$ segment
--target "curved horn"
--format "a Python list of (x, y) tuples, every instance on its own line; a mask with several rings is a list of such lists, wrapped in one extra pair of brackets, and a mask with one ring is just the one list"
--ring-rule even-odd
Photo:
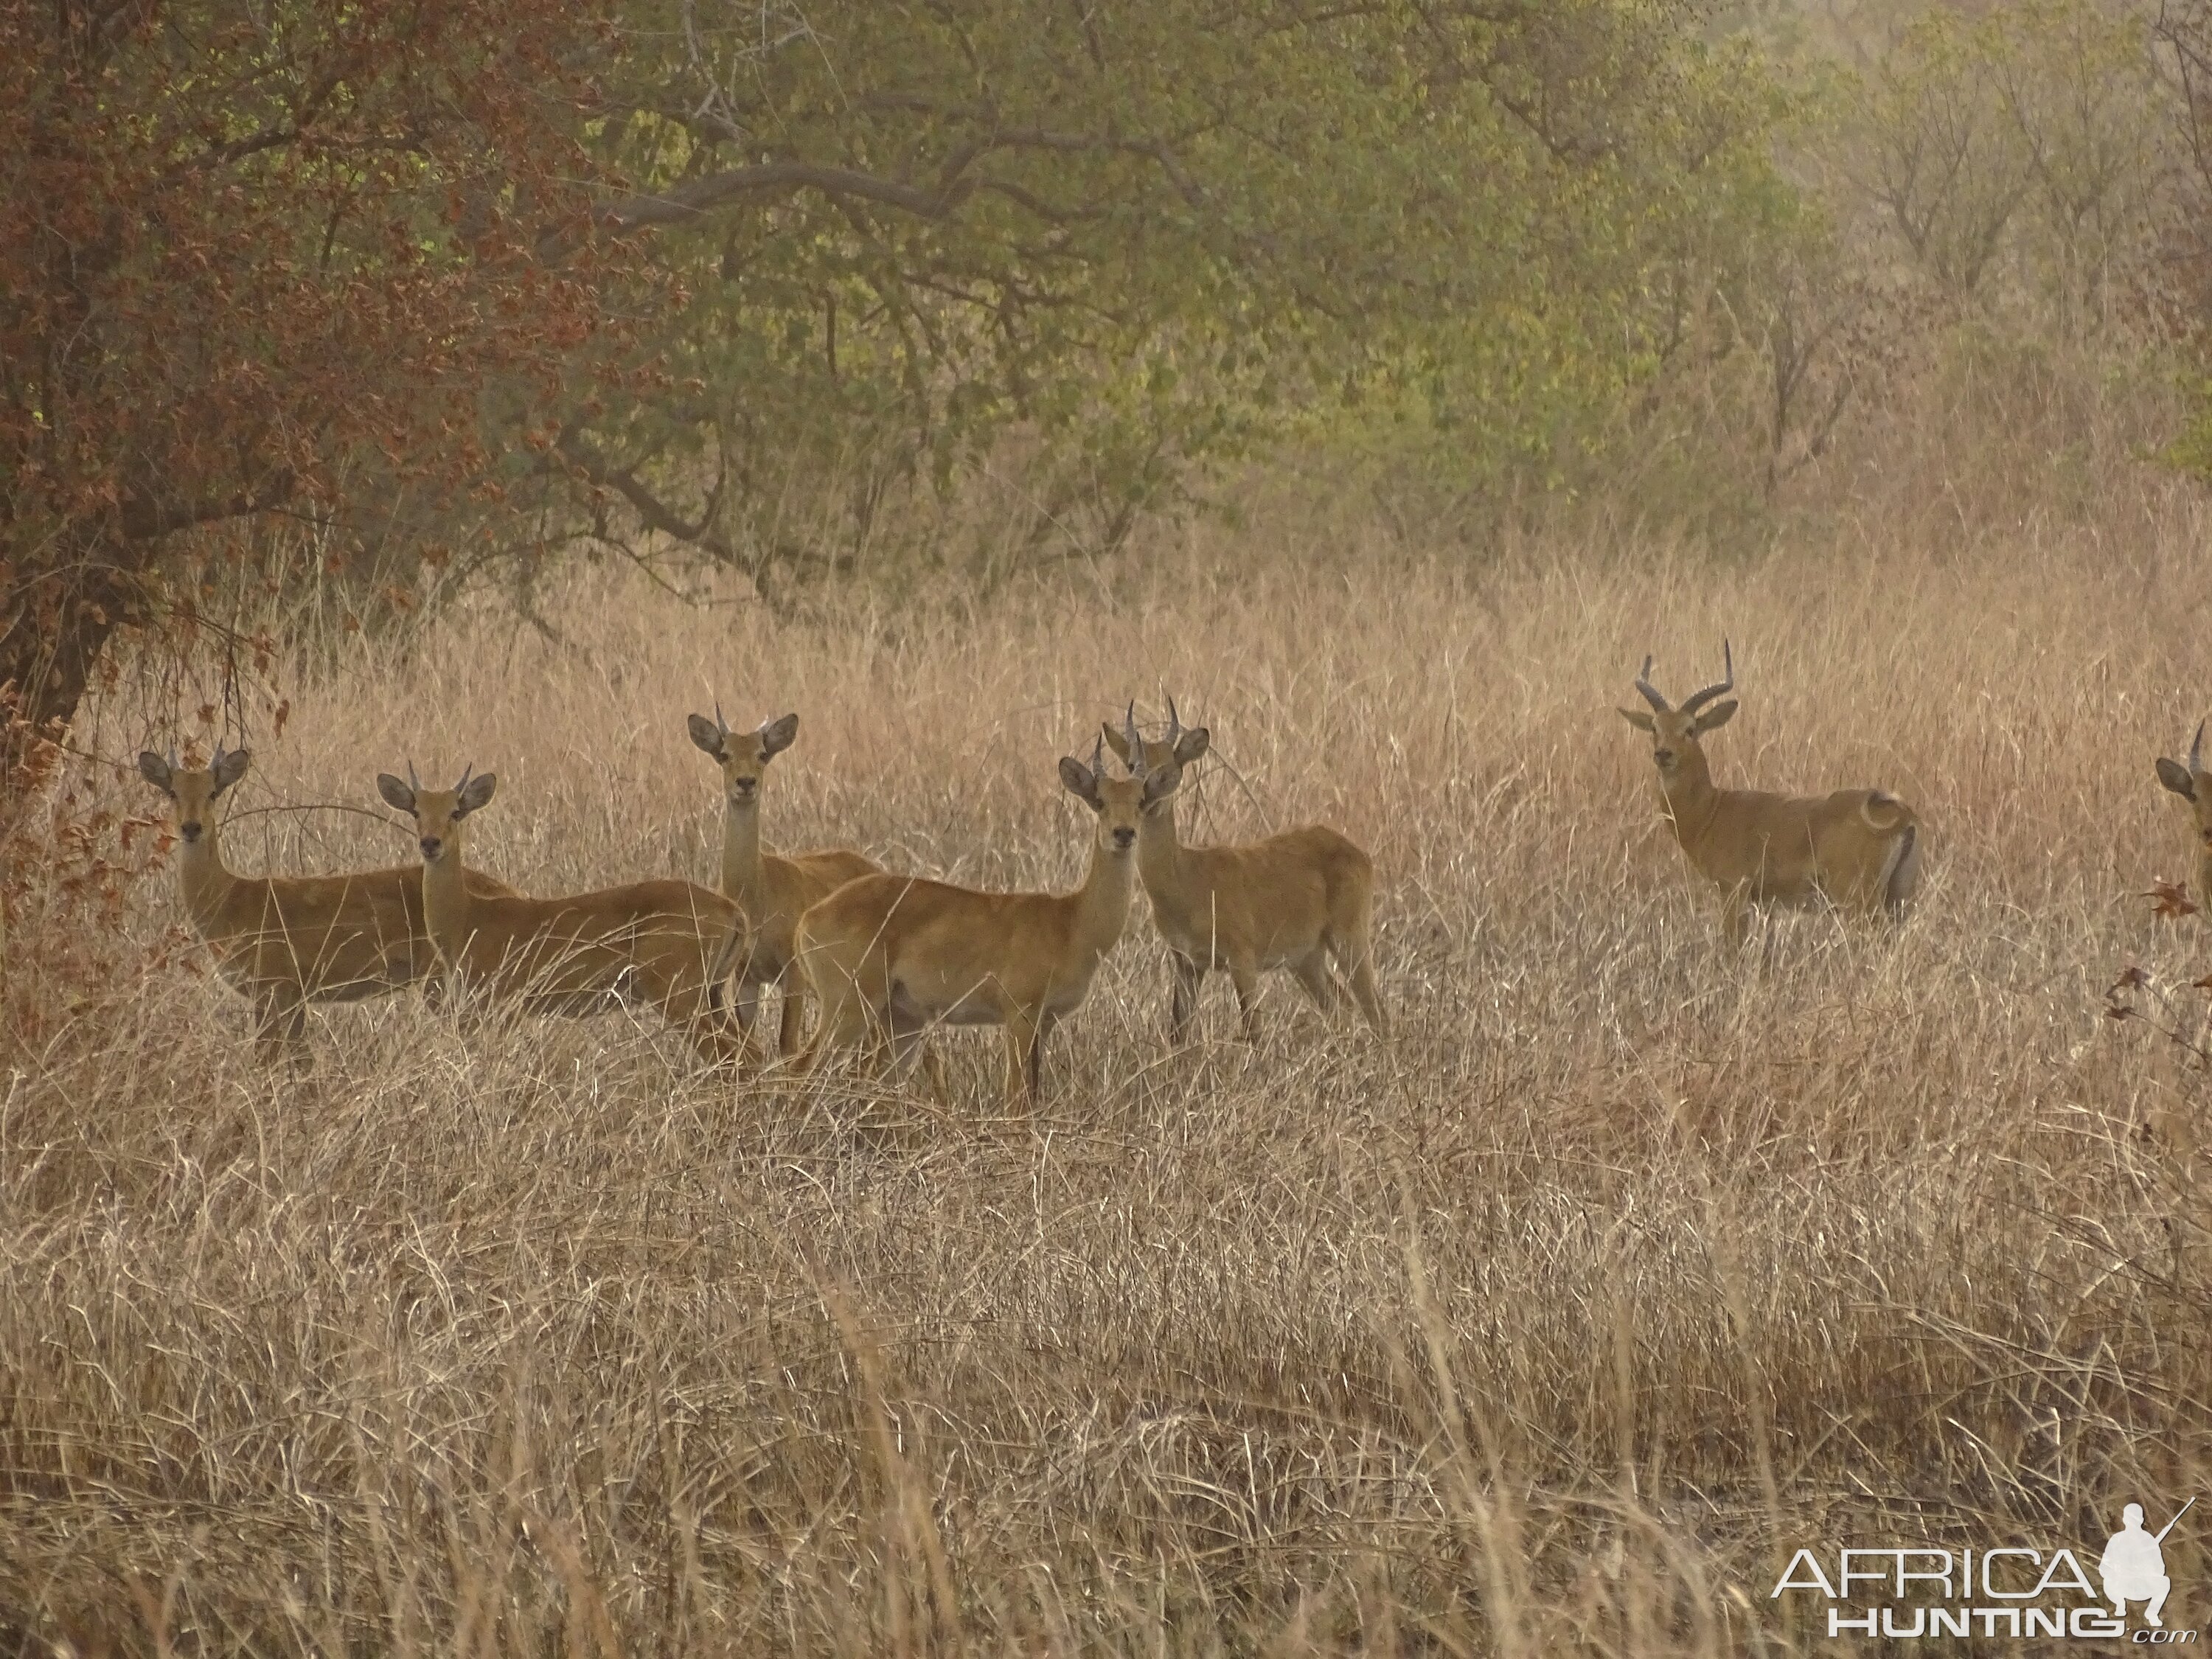
[(1097, 780), (1103, 774), (1103, 733), (1094, 740), (1094, 751), (1090, 769), (1094, 781)]
[(1182, 732), (1178, 713), (1173, 698), (1170, 694), (1166, 699), (1170, 719), (1169, 728), (1166, 741), (1171, 751), (1176, 746)]
[(409, 776), (410, 789), (419, 795), (422, 787), (416, 767), (410, 757), (408, 761)]
[(1684, 701), (1680, 709), (1683, 714), (1693, 713), (1711, 700), (1734, 690), (1732, 647), (1724, 637), (1724, 678), (1723, 681), (1699, 690)]
[(456, 786), (456, 795), (465, 793), (473, 772), (472, 763), (464, 768), (465, 769), (459, 781)]
[(720, 734), (726, 738), (729, 735), (730, 730), (717, 697), (714, 704), (715, 720)]
[(167, 757), (170, 769), (173, 773), (182, 769), (177, 746), (173, 744), (168, 746)]
[(1635, 689), (1642, 694), (1656, 712), (1670, 712), (1668, 702), (1650, 682), (1650, 675), (1653, 661), (1652, 656), (1648, 653), (1635, 683)]
[(1127, 764), (1131, 776), (1143, 776), (1148, 769), (1143, 741), (1135, 720), (1133, 699), (1128, 705), (1125, 718), (1124, 738), (1127, 747)]
[(2200, 720), (2200, 725), (2196, 732), (2190, 752), (2188, 764), (2191, 772), (2193, 775), (2202, 769), (2201, 759), (2203, 744), (2207, 723)]

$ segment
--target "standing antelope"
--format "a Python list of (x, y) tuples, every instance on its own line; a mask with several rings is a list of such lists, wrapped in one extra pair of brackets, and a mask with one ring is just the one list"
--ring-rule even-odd
[(1652, 659), (1648, 655), (1634, 684), (1651, 710), (1620, 709), (1629, 723), (1651, 734), (1664, 810), (1691, 864), (1723, 890), (1723, 927), (1733, 940), (1744, 938), (1751, 902), (1806, 905), (1821, 899), (1899, 915), (1917, 884), (1919, 851), (1917, 817), (1904, 802), (1879, 790), (1841, 790), (1820, 799), (1715, 787), (1699, 738), (1729, 721), (1739, 705), (1733, 700), (1706, 706), (1734, 689), (1732, 649), (1724, 640), (1724, 679), (1693, 693), (1675, 710), (1650, 682)]
[[(254, 1000), (257, 1014), (257, 1045), (264, 1056), (304, 1042), (306, 1002), (357, 1000), (405, 987), (430, 975), (438, 960), (426, 930), (420, 865), (314, 877), (240, 877), (224, 866), (215, 802), (246, 775), (251, 757), (246, 750), (226, 751), (218, 744), (210, 767), (192, 769), (148, 750), (137, 757), (141, 776), (168, 797), (181, 848), (178, 866), (184, 902), (193, 928), (210, 946), (222, 975)], [(512, 896), (513, 890), (489, 875), (471, 872), (470, 886), (480, 894)]]
[[(1186, 848), (1179, 841), (1176, 812), (1177, 787), (1171, 785), (1145, 805), (1137, 845), (1138, 868), (1157, 925), (1174, 958), (1170, 1038), (1178, 1044), (1187, 1040), (1204, 976), (1211, 969), (1226, 969), (1235, 988), (1245, 1038), (1257, 1040), (1256, 990), (1261, 972), (1285, 967), (1321, 1009), (1334, 1008), (1341, 990), (1329, 959), (1346, 975), (1362, 1012), (1375, 1031), (1387, 1033), (1389, 1022), (1376, 988), (1372, 962), (1371, 923), (1374, 878), (1372, 861), (1361, 848), (1332, 828), (1315, 823), (1240, 845)], [(1182, 770), (1208, 751), (1208, 728), (1182, 729), (1172, 698), (1169, 699), (1170, 731), (1161, 741), (1140, 738), (1131, 703), (1122, 732), (1102, 727), (1103, 738), (1124, 761), (1140, 760), (1147, 774), (1170, 771), (1178, 783)]]
[(743, 1029), (751, 1033), (762, 990), (772, 985), (781, 992), (777, 1052), (789, 1058), (799, 1046), (803, 1015), (802, 976), (792, 971), (796, 924), (802, 912), (851, 879), (881, 872), (880, 866), (855, 851), (830, 849), (779, 855), (763, 850), (761, 836), (761, 797), (769, 762), (794, 742), (799, 721), (795, 713), (766, 722), (751, 732), (732, 733), (717, 702), (714, 720), (693, 713), (687, 722), (691, 741), (721, 767), (725, 793), (725, 830), (720, 879), (720, 891), (744, 908), (750, 929), (751, 948), (738, 971), (738, 1014)]
[(2160, 756), (2155, 765), (2161, 784), (2190, 804), (2198, 850), (2198, 902), (2212, 917), (2212, 776), (2203, 766), (2202, 750), (2206, 725), (2201, 721), (2190, 750), (2186, 765)]
[(465, 774), (454, 790), (422, 790), (410, 764), (409, 783), (386, 774), (376, 779), (382, 799), (416, 820), (423, 865), (422, 890), (428, 933), (452, 976), (537, 1012), (574, 1015), (594, 1012), (618, 1001), (651, 1003), (711, 1062), (733, 1060), (744, 1051), (742, 1036), (729, 1030), (712, 994), (727, 977), (746, 942), (744, 914), (733, 901), (684, 880), (650, 880), (554, 899), (477, 895), (465, 881), (465, 820), (491, 800), (496, 775)]
[(1100, 963), (1124, 932), (1133, 884), (1133, 851), (1144, 805), (1172, 791), (1177, 778), (1173, 768), (1147, 772), (1137, 765), (1125, 780), (1106, 777), (1099, 744), (1088, 766), (1069, 757), (1060, 760), (1060, 781), (1097, 815), (1085, 883), (1066, 894), (983, 892), (921, 878), (878, 873), (849, 883), (804, 913), (798, 927), (798, 957), (821, 1004), (821, 1020), (799, 1068), (811, 1073), (832, 1048), (887, 1041), (902, 1067), (911, 1060), (928, 1024), (998, 1024), (1005, 1030), (1006, 1103), (1017, 1111), (1040, 1092), (1043, 1049), (1052, 1027), (1082, 1002)]

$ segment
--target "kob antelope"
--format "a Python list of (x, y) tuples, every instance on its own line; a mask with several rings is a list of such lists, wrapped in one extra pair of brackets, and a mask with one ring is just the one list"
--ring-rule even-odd
[(453, 791), (422, 790), (410, 764), (409, 782), (381, 774), (376, 782), (385, 801), (415, 818), (422, 858), (426, 929), (444, 965), (463, 988), (478, 988), (535, 1012), (574, 1015), (597, 1012), (619, 1001), (653, 1005), (711, 1062), (734, 1060), (745, 1046), (711, 994), (729, 975), (745, 945), (744, 916), (735, 902), (685, 880), (649, 880), (553, 899), (480, 895), (465, 880), (466, 819), (492, 799), (496, 775), (466, 773)]
[[(223, 862), (215, 804), (249, 770), (248, 750), (224, 750), (218, 744), (210, 767), (190, 769), (149, 750), (139, 755), (141, 776), (168, 797), (181, 851), (177, 860), (183, 898), (193, 928), (211, 949), (221, 973), (256, 1004), (258, 1046), (266, 1054), (305, 1040), (305, 1005), (311, 1001), (353, 1001), (398, 989), (429, 976), (438, 961), (426, 929), (420, 864), (327, 876), (245, 878), (233, 873)], [(486, 896), (513, 896), (514, 890), (489, 875), (471, 872), (470, 887)]]
[(1734, 690), (1732, 650), (1724, 641), (1724, 679), (1696, 691), (1674, 709), (1651, 684), (1649, 655), (1634, 684), (1650, 708), (1619, 710), (1631, 724), (1651, 734), (1664, 810), (1691, 865), (1723, 890), (1723, 926), (1732, 939), (1744, 937), (1750, 903), (1808, 905), (1820, 900), (1898, 915), (1917, 885), (1920, 848), (1917, 817), (1904, 802), (1879, 790), (1841, 790), (1819, 799), (1715, 787), (1699, 740), (1729, 720), (1738, 708), (1736, 701), (1714, 702)]
[(1123, 933), (1133, 887), (1134, 850), (1143, 805), (1174, 787), (1173, 771), (1138, 772), (1121, 780), (1104, 776), (1101, 747), (1087, 766), (1070, 757), (1059, 762), (1061, 782), (1097, 815), (1084, 884), (1067, 894), (982, 892), (927, 879), (879, 873), (849, 883), (801, 915), (797, 935), (798, 957), (821, 1006), (820, 1023), (800, 1066), (811, 1072), (832, 1048), (888, 1042), (901, 1066), (911, 1059), (929, 1024), (999, 1024), (1005, 1032), (1006, 1103), (1017, 1111), (1039, 1093), (1045, 1042), (1054, 1024), (1081, 1004), (1100, 963)]
[(1140, 761), (1146, 775), (1170, 775), (1176, 781), (1146, 802), (1137, 842), (1137, 870), (1174, 963), (1170, 1024), (1175, 1042), (1187, 1039), (1206, 973), (1224, 968), (1235, 987), (1244, 1036), (1257, 1039), (1256, 984), (1262, 971), (1286, 968), (1321, 1009), (1333, 1009), (1340, 996), (1335, 969), (1346, 975), (1363, 1014), (1377, 1033), (1388, 1033), (1388, 1020), (1375, 983), (1370, 933), (1375, 872), (1365, 851), (1325, 824), (1308, 825), (1243, 844), (1188, 848), (1180, 842), (1175, 808), (1182, 770), (1207, 752), (1211, 736), (1206, 726), (1184, 731), (1171, 698), (1168, 734), (1158, 741), (1140, 738), (1131, 704), (1122, 732), (1102, 727), (1103, 738), (1124, 761)]
[(2212, 918), (2212, 776), (2203, 766), (2202, 750), (2206, 725), (2201, 722), (2193, 739), (2185, 764), (2161, 756), (2155, 764), (2161, 784), (2190, 804), (2198, 855), (2198, 902)]
[(798, 1049), (803, 1016), (803, 976), (793, 971), (797, 920), (808, 907), (858, 877), (880, 873), (880, 866), (858, 853), (838, 848), (778, 855), (763, 848), (760, 802), (769, 762), (794, 742), (799, 723), (796, 713), (768, 721), (752, 732), (732, 732), (717, 704), (714, 720), (693, 713), (687, 726), (692, 742), (719, 764), (724, 779), (725, 830), (720, 878), (720, 891), (744, 908), (750, 928), (751, 945), (738, 971), (739, 1019), (748, 1035), (753, 1028), (762, 990), (774, 986), (781, 994), (777, 1051), (788, 1058)]

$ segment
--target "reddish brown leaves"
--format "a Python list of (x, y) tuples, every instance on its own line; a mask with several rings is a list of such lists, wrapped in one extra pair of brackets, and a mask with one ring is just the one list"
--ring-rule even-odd
[(535, 255), (539, 227), (585, 215), (593, 169), (575, 138), (592, 93), (584, 74), (603, 27), (595, 9), (553, 0), (368, 0), (343, 7), (200, 1), (161, 8), (0, 8), (0, 557), (13, 654), (0, 656), (0, 683), (16, 680), (35, 720), (70, 712), (112, 627), (170, 625), (171, 606), (140, 607), (141, 582), (184, 538), (203, 544), (270, 509), (324, 513), (368, 458), (416, 491), (466, 491), (478, 482), (489, 454), (477, 427), (487, 389), (525, 399), (559, 384), (573, 350), (600, 325), (592, 248), (552, 270)]
[(2104, 992), (2105, 1018), (2118, 1020), (2124, 1020), (2138, 1018), (2138, 1011), (2130, 999), (2149, 985), (2148, 975), (2138, 966), (2130, 963)]
[(2160, 880), (2154, 882), (2153, 888), (2142, 896), (2154, 901), (2153, 914), (2157, 920), (2172, 920), (2185, 918), (2198, 914), (2199, 906), (2189, 898), (2185, 884)]

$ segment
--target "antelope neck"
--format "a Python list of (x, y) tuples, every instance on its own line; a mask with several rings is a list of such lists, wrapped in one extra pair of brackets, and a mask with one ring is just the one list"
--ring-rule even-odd
[(1117, 856), (1106, 850), (1094, 830), (1091, 855), (1084, 885), (1075, 896), (1075, 939), (1090, 956), (1087, 969), (1115, 945), (1125, 926), (1133, 884), (1136, 854)]
[(1717, 805), (1717, 793), (1711, 782), (1708, 763), (1699, 750), (1686, 747), (1672, 778), (1662, 774), (1661, 789), (1679, 839), (1686, 842), (1703, 830)]
[(220, 850), (213, 803), (210, 803), (204, 817), (202, 833), (198, 842), (183, 842), (179, 864), (180, 883), (187, 910), (196, 926), (204, 932), (214, 921), (236, 884), (237, 878), (224, 865)]
[(457, 961), (468, 933), (470, 900), (465, 884), (463, 855), (459, 836), (449, 830), (447, 848), (439, 860), (423, 862), (422, 875), (423, 922), (426, 933), (448, 961)]
[(721, 860), (721, 884), (724, 893), (735, 900), (754, 918), (761, 915), (765, 895), (760, 827), (760, 793), (757, 787), (752, 800), (740, 805), (729, 799), (726, 793), (725, 836)]
[(1176, 890), (1180, 883), (1182, 850), (1178, 834), (1176, 799), (1172, 796), (1159, 804), (1158, 810), (1140, 814), (1135, 857), (1146, 887), (1152, 893)]

